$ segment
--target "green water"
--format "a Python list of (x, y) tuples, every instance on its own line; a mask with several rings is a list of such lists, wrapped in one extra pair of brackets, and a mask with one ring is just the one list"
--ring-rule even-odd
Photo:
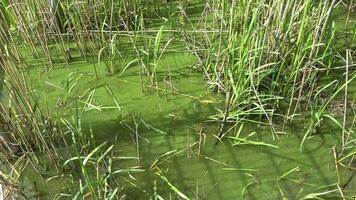
[[(121, 174), (119, 180), (127, 199), (151, 199), (155, 193), (166, 199), (180, 199), (169, 185), (156, 174), (159, 169), (174, 186), (191, 199), (211, 199), (215, 200), (236, 199), (300, 199), (311, 193), (321, 193), (336, 188), (337, 178), (332, 148), (340, 143), (341, 130), (330, 122), (324, 122), (319, 130), (319, 134), (307, 140), (301, 153), (299, 147), (309, 119), (301, 117), (292, 124), (277, 123), (276, 129), (284, 133), (274, 140), (269, 126), (245, 123), (240, 134), (240, 138), (256, 132), (248, 139), (271, 144), (279, 148), (253, 145), (241, 145), (235, 146), (232, 139), (224, 138), (222, 142), (217, 144), (214, 136), (218, 131), (218, 124), (209, 118), (223, 108), (224, 98), (208, 89), (202, 73), (192, 68), (198, 61), (188, 53), (175, 52), (164, 56), (158, 68), (159, 79), (158, 87), (152, 85), (144, 74), (141, 78), (139, 66), (133, 65), (123, 73), (108, 74), (102, 61), (99, 65), (83, 61), (76, 53), (71, 64), (57, 64), (52, 67), (39, 65), (36, 60), (29, 60), (27, 64), (35, 66), (25, 70), (31, 86), (43, 111), (57, 121), (62, 117), (70, 120), (79, 107), (85, 110), (81, 119), (82, 132), (98, 144), (106, 141), (114, 145), (114, 155), (134, 158), (128, 160), (122, 159), (116, 160), (113, 167), (117, 169), (132, 167), (138, 167), (146, 171), (129, 174)], [(40, 176), (29, 166), (22, 175), (22, 185), (29, 197), (36, 199), (51, 199), (58, 193), (75, 193), (79, 187), (72, 180), (79, 180), (78, 176), (66, 171), (58, 178), (46, 180), (56, 174), (56, 170), (48, 169)], [(355, 179), (353, 179), (344, 191), (346, 196), (356, 195)], [(342, 184), (346, 182), (352, 174), (349, 170), (341, 169)], [(138, 131), (139, 137), (138, 149), (135, 139), (134, 121), (139, 121)], [(355, 102), (355, 81), (350, 86), (350, 101)], [(347, 122), (348, 127), (355, 121), (351, 114)], [(230, 131), (229, 136), (235, 136), (239, 126)], [(297, 169), (283, 178), (278, 179), (292, 169)], [(98, 71), (98, 79), (95, 75), (95, 67)], [(92, 100), (87, 104), (89, 94)], [(336, 190), (331, 196), (339, 194)]]
[[(223, 98), (205, 87), (205, 81), (200, 73), (191, 68), (197, 62), (191, 55), (182, 53), (176, 53), (167, 56), (161, 61), (159, 71), (159, 90), (144, 77), (140, 79), (138, 66), (132, 66), (124, 74), (107, 74), (103, 63), (97, 66), (99, 77), (95, 77), (93, 65), (86, 62), (75, 62), (69, 65), (58, 65), (46, 75), (43, 68), (33, 68), (27, 71), (35, 93), (39, 98), (43, 110), (55, 119), (72, 116), (76, 111), (76, 107), (84, 108), (82, 119), (83, 133), (90, 137), (99, 144), (105, 141), (115, 145), (114, 155), (137, 158), (135, 159), (115, 161), (114, 168), (138, 167), (146, 172), (140, 172), (120, 175), (120, 182), (123, 186), (123, 192), (130, 199), (149, 199), (156, 193), (166, 199), (179, 199), (167, 183), (156, 174), (158, 167), (172, 184), (191, 199), (239, 199), (243, 197), (247, 199), (299, 199), (311, 193), (323, 192), (335, 187), (337, 180), (332, 148), (339, 143), (341, 130), (326, 122), (319, 130), (321, 134), (307, 140), (303, 153), (298, 150), (307, 124), (307, 119), (301, 119), (292, 124), (280, 125), (275, 128), (286, 133), (273, 142), (270, 127), (245, 123), (240, 136), (244, 137), (251, 133), (256, 132), (251, 140), (273, 144), (279, 148), (251, 145), (233, 146), (233, 141), (225, 138), (222, 143), (217, 144), (214, 136), (218, 130), (218, 123), (210, 122), (209, 117), (219, 109), (223, 109)], [(68, 175), (50, 181), (51, 185), (46, 184), (45, 179), (55, 172), (50, 172), (42, 178), (36, 176), (34, 172), (28, 170), (26, 179), (35, 182), (35, 197), (42, 199), (50, 199), (59, 192), (75, 192), (77, 186), (73, 186)], [(66, 92), (66, 84), (70, 77), (80, 77), (70, 93)], [(139, 121), (138, 132), (140, 137), (138, 151), (135, 142), (135, 131), (131, 130), (134, 126), (134, 120)], [(85, 103), (88, 97), (88, 89), (94, 93), (90, 106)], [(341, 175), (344, 182), (350, 177), (350, 172), (344, 170)], [(276, 179), (294, 168), (299, 169), (280, 180)], [(355, 184), (351, 183), (345, 191), (352, 194)], [(238, 127), (231, 131), (230, 135), (234, 136)], [(117, 104), (106, 88), (114, 94)], [(67, 85), (72, 86), (77, 81), (71, 81)], [(353, 120), (351, 116), (348, 122), (350, 126)], [(199, 140), (206, 137), (205, 141)]]

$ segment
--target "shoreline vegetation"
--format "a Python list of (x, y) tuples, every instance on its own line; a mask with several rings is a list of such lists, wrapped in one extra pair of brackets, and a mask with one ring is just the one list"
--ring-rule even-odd
[[(236, 198), (257, 199), (262, 197), (278, 199), (355, 199), (356, 153), (355, 149), (356, 51), (356, 2), (336, 0), (324, 1), (302, 0), (186, 0), (169, 1), (147, 0), (104, 0), (100, 1), (54, 0), (0, 0), (0, 187), (0, 199), (159, 199), (210, 199), (204, 194), (198, 194), (199, 184), (194, 191), (188, 192), (181, 180), (168, 175), (179, 161), (192, 161), (192, 168), (206, 162), (217, 164), (226, 173), (233, 171), (253, 179), (239, 188)], [(250, 150), (254, 148), (261, 152), (269, 152), (268, 157), (284, 152), (289, 159), (322, 157), (320, 161), (326, 164), (332, 177), (319, 177), (324, 183), (304, 183), (307, 177), (292, 178), (307, 169), (322, 172), (326, 166), (313, 167), (289, 161), (288, 168), (278, 169), (278, 175), (261, 180), (258, 175), (261, 171), (249, 167), (241, 169), (217, 158), (216, 152), (226, 155)], [(252, 191), (271, 181), (275, 190), (270, 194), (256, 191), (261, 195), (253, 198)], [(161, 146), (171, 145), (165, 152), (150, 153), (146, 148), (162, 138)], [(317, 148), (329, 155), (309, 153), (310, 149), (318, 143), (320, 138), (322, 145)], [(285, 194), (293, 182), (301, 188), (298, 194)], [(242, 166), (267, 167), (263, 160), (259, 166), (247, 161)], [(55, 187), (46, 192), (46, 183), (57, 180)], [(170, 137), (187, 144), (170, 143)], [(215, 194), (214, 199), (224, 199), (223, 194)], [(126, 149), (134, 155), (122, 155)], [(206, 171), (207, 176), (213, 177), (212, 172)]]

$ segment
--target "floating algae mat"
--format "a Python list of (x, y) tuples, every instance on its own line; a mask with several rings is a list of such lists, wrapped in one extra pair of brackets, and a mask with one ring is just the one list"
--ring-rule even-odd
[[(286, 135), (280, 135), (279, 140), (272, 140), (269, 126), (246, 123), (232, 129), (231, 138), (225, 139), (223, 143), (217, 142), (215, 135), (218, 130), (217, 124), (211, 121), (210, 117), (223, 107), (224, 98), (206, 89), (202, 76), (192, 68), (197, 61), (187, 54), (176, 53), (163, 58), (162, 65), (166, 67), (157, 71), (163, 75), (158, 85), (151, 85), (148, 79), (140, 76), (138, 67), (133, 66), (120, 76), (116, 74), (108, 76), (102, 62), (97, 67), (100, 76), (95, 77), (93, 65), (86, 62), (76, 62), (70, 65), (56, 66), (46, 75), (42, 69), (32, 69), (27, 72), (31, 78), (30, 82), (43, 109), (55, 118), (65, 118), (70, 121), (79, 108), (83, 110), (80, 121), (83, 133), (99, 144), (106, 141), (110, 144), (114, 144), (113, 156), (117, 158), (112, 167), (119, 169), (133, 168), (141, 170), (120, 173), (119, 183), (123, 189), (123, 193), (130, 199), (146, 199), (160, 197), (167, 199), (203, 199), (299, 199), (311, 194), (323, 193), (336, 184), (337, 177), (332, 149), (335, 144), (335, 132), (340, 131), (338, 127), (331, 125), (321, 127), (322, 134), (309, 139), (300, 153), (299, 148), (306, 125), (304, 119), (282, 128)], [(39, 177), (33, 170), (27, 169), (24, 174), (27, 185), (31, 190), (27, 197), (50, 199), (55, 195), (75, 192), (78, 186), (72, 183), (68, 174), (52, 177), (56, 173), (50, 170), (43, 177)], [(344, 183), (352, 176), (348, 171), (341, 171)], [(354, 183), (349, 183), (345, 190), (353, 193)], [(240, 140), (233, 137), (238, 133)]]
[(18, 4), (0, 0), (0, 29), (4, 34), (0, 34), (0, 79), (0, 198), (19, 199), (149, 199), (153, 200), (172, 199), (220, 200), (239, 199), (352, 199), (356, 197), (355, 148), (355, 111), (356, 93), (355, 54), (355, 6), (333, 1), (288, 0), (282, 1), (225, 1), (221, 0), (203, 1), (116, 1), (62, 1), (56, 6), (31, 0)]

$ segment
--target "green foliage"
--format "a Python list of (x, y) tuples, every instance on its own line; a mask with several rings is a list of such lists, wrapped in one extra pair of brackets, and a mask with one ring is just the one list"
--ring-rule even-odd
[[(225, 135), (230, 143), (238, 149), (242, 146), (271, 151), (284, 150), (284, 146), (259, 139), (260, 133), (248, 130), (250, 134), (243, 135), (243, 127), (246, 122), (255, 125), (268, 125), (271, 129), (273, 139), (278, 139), (280, 124), (293, 120), (294, 116), (307, 116), (303, 113), (310, 113), (299, 147), (302, 152), (309, 138), (316, 136), (324, 121), (330, 121), (342, 131), (343, 144), (335, 159), (337, 174), (340, 165), (349, 167), (355, 157), (353, 132), (352, 127), (347, 130), (345, 110), (343, 123), (328, 111), (330, 104), (344, 90), (347, 107), (347, 88), (356, 77), (352, 69), (354, 51), (335, 48), (335, 42), (338, 38), (337, 26), (330, 18), (336, 6), (337, 1), (289, 0), (215, 0), (200, 2), (181, 1), (164, 4), (160, 1), (128, 0), (79, 1), (73, 0), (60, 0), (56, 11), (51, 10), (47, 1), (28, 0), (10, 5), (8, 0), (0, 0), (0, 41), (5, 44), (0, 46), (0, 64), (4, 73), (4, 89), (9, 99), (6, 105), (0, 102), (1, 117), (8, 125), (14, 141), (19, 148), (19, 158), (28, 160), (36, 168), (45, 168), (38, 156), (43, 155), (50, 160), (57, 172), (70, 174), (73, 184), (78, 185), (66, 197), (77, 199), (125, 199), (123, 182), (155, 199), (164, 199), (158, 193), (158, 185), (154, 179), (153, 195), (132, 182), (134, 173), (146, 172), (140, 159), (140, 140), (150, 143), (138, 131), (145, 128), (165, 137), (170, 137), (171, 131), (141, 118), (133, 118), (134, 128), (122, 118), (131, 114), (126, 109), (135, 98), (135, 93), (131, 91), (123, 103), (119, 101), (121, 85), (129, 83), (141, 87), (143, 98), (153, 89), (157, 90), (159, 100), (162, 96), (160, 92), (165, 91), (165, 101), (170, 101), (170, 95), (183, 96), (194, 100), (194, 108), (201, 103), (215, 103), (211, 108), (219, 110), (211, 118), (220, 123), (220, 131), (212, 133), (222, 140)], [(195, 55), (200, 64), (194, 68), (202, 71), (210, 89), (225, 96), (224, 108), (220, 110), (215, 101), (203, 100), (201, 96), (181, 93), (173, 84), (184, 75), (179, 66), (174, 73), (169, 68), (175, 59), (166, 59), (171, 52)], [(86, 121), (86, 130), (82, 126), (84, 113), (106, 118), (105, 109), (115, 110), (115, 117), (105, 129), (110, 133), (120, 125), (126, 125), (118, 139), (126, 140), (125, 131), (133, 132), (132, 138), (137, 156), (119, 156), (115, 148), (117, 138), (104, 142), (100, 141), (90, 119)], [(182, 150), (175, 149), (162, 154), (148, 169), (153, 170), (154, 177), (163, 182), (178, 199), (192, 199), (190, 190), (186, 193), (177, 185), (158, 167), (159, 159), (167, 160), (182, 152), (191, 153), (192, 146)], [(252, 186), (261, 186), (255, 169), (239, 168), (214, 160), (210, 160), (225, 166), (222, 170), (241, 172), (251, 178), (244, 183), (241, 196), (245, 195)], [(277, 184), (283, 181), (297, 181), (289, 177), (300, 170), (299, 165), (273, 179)], [(205, 143), (206, 135), (201, 128), (199, 137), (199, 148), (198, 158), (208, 159), (199, 149)], [(63, 83), (55, 83), (52, 72), (58, 69), (65, 71)], [(172, 123), (163, 123), (164, 125), (176, 123), (180, 126), (186, 126), (176, 113), (163, 113), (172, 118)], [(307, 194), (303, 199), (320, 198), (337, 190)], [(332, 80), (331, 74), (338, 74), (340, 70), (346, 69), (346, 81)], [(95, 68), (85, 71), (71, 62), (83, 62)], [(345, 60), (339, 53), (347, 50), (346, 66), (336, 67)], [(42, 93), (36, 91), (41, 84), (51, 87)], [(108, 98), (111, 106), (103, 106), (99, 98)], [(235, 136), (228, 136), (234, 128), (233, 124), (240, 126)], [(352, 30), (348, 39), (355, 40), (356, 32)], [(123, 159), (130, 160), (130, 166), (121, 165)], [(133, 111), (148, 111), (143, 106)], [(56, 97), (56, 108), (50, 102)], [(167, 84), (171, 89), (171, 94), (167, 94)], [(183, 111), (189, 118), (191, 111)], [(161, 116), (163, 106), (158, 104)], [(121, 78), (127, 82), (117, 83)], [(46, 170), (38, 170), (41, 175)]]

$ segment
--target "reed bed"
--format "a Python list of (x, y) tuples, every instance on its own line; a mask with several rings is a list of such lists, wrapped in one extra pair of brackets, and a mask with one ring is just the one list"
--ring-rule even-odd
[[(101, 199), (124, 199), (125, 195), (119, 182), (120, 175), (145, 171), (139, 166), (139, 157), (115, 157), (114, 143), (98, 143), (82, 129), (82, 114), (93, 107), (94, 88), (86, 90), (76, 102), (75, 110), (70, 112), (70, 117), (55, 118), (48, 113), (48, 104), (43, 105), (30, 84), (27, 71), (34, 67), (31, 63), (34, 59), (37, 65), (42, 67), (46, 75), (60, 64), (70, 65), (78, 57), (93, 66), (94, 80), (105, 79), (106, 75), (122, 76), (131, 66), (138, 66), (141, 85), (148, 84), (160, 94), (162, 78), (158, 72), (162, 58), (169, 53), (183, 49), (187, 53), (194, 55), (198, 61), (195, 68), (201, 72), (211, 90), (224, 96), (224, 104), (211, 119), (219, 123), (219, 127), (216, 136), (220, 142), (235, 126), (240, 127), (236, 135), (226, 137), (234, 141), (234, 146), (244, 144), (276, 148), (275, 145), (248, 139), (256, 133), (243, 137), (239, 135), (245, 123), (270, 126), (273, 139), (277, 140), (283, 132), (282, 124), (294, 123), (304, 117), (309, 117), (300, 145), (301, 152), (309, 137), (316, 136), (323, 120), (329, 120), (340, 128), (341, 144), (333, 147), (337, 173), (340, 167), (354, 169), (353, 164), (355, 158), (353, 130), (354, 123), (348, 128), (346, 122), (353, 104), (349, 103), (348, 87), (355, 79), (355, 50), (350, 48), (337, 46), (340, 34), (332, 17), (335, 9), (342, 5), (343, 1), (281, 0), (243, 0), (173, 1), (139, 0), (67, 1), (45, 0), (9, 1), (1, 0), (0, 5), (0, 60), (3, 90), (8, 98), (0, 104), (1, 117), (0, 128), (4, 126), (7, 137), (1, 135), (1, 157), (12, 163), (28, 161), (39, 173), (43, 173), (44, 161), (38, 156), (44, 154), (59, 173), (69, 167), (79, 186), (73, 194), (58, 194), (58, 198), (63, 197)], [(180, 199), (190, 199), (168, 179), (157, 166), (156, 173)], [(343, 99), (341, 117), (330, 114), (330, 105), (341, 95)], [(121, 159), (130, 159), (138, 162), (137, 166), (114, 170), (113, 164)], [(83, 75), (72, 76), (67, 81), (65, 102)], [(107, 91), (115, 103), (115, 109), (121, 112), (121, 106), (110, 89), (106, 86)], [(349, 10), (346, 23), (348, 25), (354, 5), (352, 1), (345, 5)], [(137, 150), (139, 146), (138, 124), (134, 118)], [(338, 80), (324, 79), (335, 73), (343, 75)], [(356, 31), (347, 33), (347, 40), (355, 41)], [(200, 5), (199, 12), (193, 13), (190, 5)], [(311, 194), (305, 198), (321, 198), (324, 194)], [(105, 75), (99, 73), (102, 62), (107, 70)], [(341, 196), (344, 187), (339, 180), (337, 186)], [(152, 199), (163, 199), (155, 190)], [(9, 185), (16, 184), (8, 177)], [(167, 80), (166, 75), (163, 80), (165, 88)], [(141, 191), (140, 187), (127, 180)], [(170, 80), (170, 86), (173, 94), (173, 86)]]

